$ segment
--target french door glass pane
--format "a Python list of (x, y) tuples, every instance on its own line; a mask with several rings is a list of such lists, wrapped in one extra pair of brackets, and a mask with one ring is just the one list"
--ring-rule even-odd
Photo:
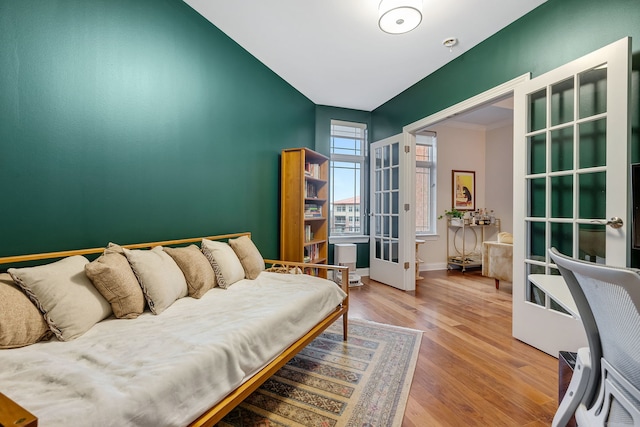
[(542, 129), (546, 127), (546, 90), (544, 89), (530, 95), (529, 96), (529, 115), (528, 132), (533, 132)]
[(550, 222), (550, 229), (551, 233), (550, 240), (550, 247), (555, 247), (560, 252), (569, 256), (573, 256), (573, 223), (564, 223)]
[(552, 310), (557, 311), (561, 313), (570, 315), (570, 313), (560, 306), (553, 298), (549, 298), (550, 307), (548, 307)]
[(529, 137), (529, 169), (528, 174), (534, 174), (542, 173), (546, 172), (546, 134), (539, 134), (534, 136)]
[(546, 222), (533, 222), (529, 222), (529, 249), (528, 258), (533, 260), (544, 261), (546, 254)]
[(392, 202), (391, 209), (391, 213), (396, 214), (400, 213), (399, 212), (399, 191), (395, 191), (391, 193)]
[(390, 150), (389, 146), (384, 146), (383, 149), (383, 167), (388, 168), (390, 165)]
[(571, 126), (551, 131), (551, 171), (553, 172), (573, 169), (573, 141), (574, 137), (573, 132), (573, 126)]
[(534, 274), (544, 274), (546, 273), (545, 268), (544, 266), (535, 264), (527, 263), (526, 265), (527, 275)]
[(579, 124), (579, 168), (585, 168), (603, 166), (607, 164), (606, 151), (606, 120), (605, 118), (594, 121), (586, 122)]
[(551, 86), (551, 124), (554, 126), (572, 121), (574, 120), (574, 79), (571, 78)]
[(399, 259), (399, 243), (396, 241), (392, 241), (391, 244), (391, 261), (397, 263)]
[(399, 216), (395, 215), (391, 217), (391, 236), (395, 239), (399, 238), (400, 236), (398, 233), (398, 217)]
[[(551, 309), (557, 311), (570, 315), (570, 313), (568, 312), (557, 303), (551, 298), (549, 298), (550, 306)], [(548, 274), (557, 276), (561, 275), (560, 271), (556, 268), (550, 267), (548, 269)]]
[(565, 175), (563, 176), (557, 176), (551, 177), (551, 216), (555, 218), (573, 218), (573, 175)]
[(579, 118), (584, 118), (607, 112), (606, 100), (607, 96), (607, 68), (603, 66), (585, 72), (579, 75)]
[(546, 294), (535, 285), (529, 281), (529, 296), (528, 301), (533, 303), (544, 307), (546, 304)]
[(606, 172), (598, 172), (578, 175), (579, 205), (579, 218), (583, 219), (596, 218), (605, 218), (606, 214)]
[(545, 217), (546, 213), (546, 178), (537, 178), (533, 179), (529, 179), (529, 204), (528, 208), (529, 210), (528, 215), (532, 217)]
[(578, 233), (579, 233), (578, 246), (578, 257), (583, 260), (594, 262), (604, 263), (606, 258), (606, 242), (605, 238), (606, 232), (604, 225), (596, 224), (579, 224)]
[(392, 154), (391, 162), (391, 166), (398, 166), (399, 164), (399, 144), (394, 142), (391, 146)]
[(391, 169), (392, 179), (392, 184), (391, 189), (394, 190), (398, 190), (399, 188), (399, 167), (396, 166)]

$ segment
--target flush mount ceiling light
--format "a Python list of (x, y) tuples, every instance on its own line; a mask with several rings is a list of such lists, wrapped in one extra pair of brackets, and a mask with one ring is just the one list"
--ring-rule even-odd
[(406, 33), (416, 28), (420, 23), (422, 19), (422, 0), (381, 0), (379, 4), (379, 26), (384, 32), (392, 34), (399, 34)]

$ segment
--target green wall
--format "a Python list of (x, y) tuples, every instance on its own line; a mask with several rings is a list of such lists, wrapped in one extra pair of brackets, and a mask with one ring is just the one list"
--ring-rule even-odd
[(373, 142), (401, 132), (403, 126), (430, 115), (528, 72), (534, 77), (626, 36), (634, 38), (634, 52), (640, 52), (640, 6), (637, 0), (548, 0), (547, 2), (379, 107), (372, 112), (373, 130)]
[(101, 246), (110, 241), (127, 243), (250, 230), (265, 257), (278, 257), (279, 153), (283, 147), (314, 146), (315, 105), (180, 0), (0, 0), (0, 185), (3, 197), (0, 226), (0, 255)]
[[(639, 106), (640, 70), (640, 3), (636, 0), (548, 0), (547, 2), (379, 107), (372, 112), (373, 132), (372, 141), (379, 140), (402, 131), (402, 127), (460, 102), (528, 72), (535, 77), (627, 36), (632, 36), (632, 75), (630, 120), (631, 124), (631, 163), (640, 162), (640, 110)], [(631, 250), (631, 266), (640, 266), (640, 251)]]
[[(278, 257), (278, 199), (279, 153), (282, 148), (306, 145), (328, 155), (329, 119), (364, 121), (370, 125), (370, 140), (378, 140), (401, 131), (401, 127), (529, 71), (535, 76), (627, 35), (640, 41), (640, 10), (636, 0), (551, 0), (370, 113), (313, 104), (180, 0), (0, 0), (0, 187), (3, 197), (0, 219), (0, 256), (34, 252), (105, 245), (109, 241), (125, 243), (249, 230), (266, 257)], [(632, 160), (639, 161), (637, 83), (634, 92)], [(367, 252), (359, 247), (359, 267), (368, 265)], [(638, 49), (634, 48), (634, 70), (638, 70)]]

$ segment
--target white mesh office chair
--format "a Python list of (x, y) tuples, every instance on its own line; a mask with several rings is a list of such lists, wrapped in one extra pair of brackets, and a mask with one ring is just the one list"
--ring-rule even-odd
[(564, 427), (574, 413), (579, 426), (640, 426), (640, 295), (640, 270), (611, 267), (573, 259), (559, 253), (554, 247), (548, 251), (564, 278), (575, 301), (587, 334), (589, 348), (580, 349), (571, 382), (551, 425)]

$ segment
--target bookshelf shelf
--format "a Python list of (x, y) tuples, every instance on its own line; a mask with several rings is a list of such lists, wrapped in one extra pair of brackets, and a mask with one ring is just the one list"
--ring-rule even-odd
[(316, 244), (323, 244), (327, 241), (325, 240), (321, 240), (313, 239), (315, 240), (307, 241), (304, 244), (304, 246), (308, 246)]
[(280, 258), (284, 260), (322, 264), (327, 263), (328, 243), (328, 224), (327, 220), (328, 210), (328, 157), (306, 148), (283, 149), (281, 156), (281, 195), (280, 230), (281, 243), (280, 250)]

